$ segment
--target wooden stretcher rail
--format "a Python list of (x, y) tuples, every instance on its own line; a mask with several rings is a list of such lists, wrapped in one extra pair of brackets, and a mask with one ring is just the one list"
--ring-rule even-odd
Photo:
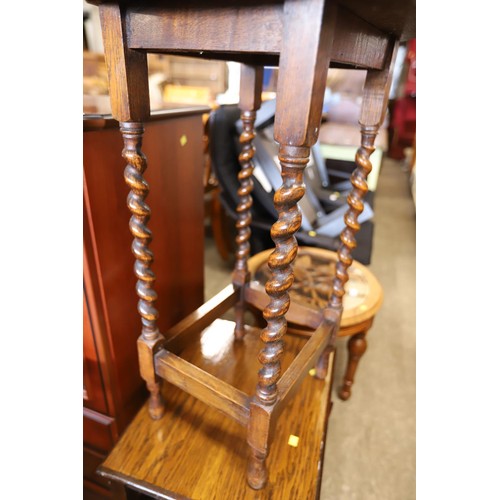
[(243, 425), (247, 424), (249, 416), (249, 396), (236, 388), (177, 356), (165, 350), (160, 350), (155, 356), (155, 372), (164, 379), (212, 407), (217, 409)]
[(330, 341), (331, 332), (335, 325), (334, 323), (324, 321), (312, 335), (300, 352), (294, 359), (288, 368), (277, 383), (278, 389), (278, 403), (276, 413), (280, 414), (288, 402), (298, 390), (302, 381), (319, 358)]

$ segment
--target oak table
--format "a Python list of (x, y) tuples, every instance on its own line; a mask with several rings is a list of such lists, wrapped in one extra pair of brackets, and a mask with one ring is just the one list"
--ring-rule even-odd
[[(311, 368), (315, 367), (316, 378), (325, 380), (330, 370), (329, 364), (343, 309), (342, 302), (361, 212), (375, 139), (384, 117), (399, 42), (414, 36), (415, 5), (413, 0), (256, 0), (207, 2), (200, 0), (93, 0), (99, 7), (113, 116), (119, 121), (124, 142), (125, 180), (130, 189), (127, 201), (132, 215), (129, 226), (133, 237), (132, 247), (142, 328), (138, 343), (140, 371), (150, 393), (148, 412), (152, 419), (162, 419), (172, 404), (173, 384), (200, 401), (229, 417), (220, 424), (219, 431), (224, 432), (231, 419), (242, 426), (248, 446), (247, 484), (255, 490), (266, 488), (270, 472), (267, 461), (271, 446), (284, 420), (282, 415), (298, 393)], [(237, 231), (237, 249), (232, 284), (169, 330), (160, 333), (151, 243), (152, 235), (148, 225), (152, 213), (146, 202), (149, 186), (144, 176), (148, 163), (141, 147), (145, 120), (149, 115), (147, 52), (191, 55), (204, 58), (242, 61), (240, 104), (243, 129), (240, 139), (242, 146)], [(360, 119), (361, 145), (356, 155), (357, 168), (351, 177), (353, 188), (350, 193), (331, 297), (323, 310), (320, 324), (313, 325), (310, 314), (303, 314), (290, 300), (288, 292), (293, 282), (292, 265), (298, 250), (294, 235), (301, 225), (301, 215), (297, 203), (304, 194), (303, 171), (309, 160), (310, 149), (318, 137), (328, 67), (366, 68), (367, 72)], [(185, 350), (198, 342), (201, 332), (230, 307), (234, 307), (236, 314), (234, 333), (235, 342), (246, 346), (245, 308), (262, 303), (262, 295), (252, 289), (248, 267), (252, 187), (254, 122), (261, 100), (263, 65), (279, 67), (274, 135), (278, 144), (283, 184), (276, 192), (274, 201), (278, 217), (270, 232), (276, 247), (267, 261), (272, 275), (266, 285), (266, 305), (262, 313), (267, 323), (260, 335), (263, 345), (257, 356), (261, 366), (258, 372), (245, 371), (245, 377), (252, 379), (254, 390), (243, 389), (186, 359)], [(315, 327), (314, 332), (287, 367), (285, 365), (287, 318), (306, 327)], [(223, 362), (234, 364), (234, 350), (229, 350)], [(190, 441), (184, 443), (182, 453), (189, 453)], [(164, 420), (164, 433), (174, 432)], [(163, 397), (161, 386), (163, 381), (169, 382)], [(288, 476), (295, 475), (290, 466)]]

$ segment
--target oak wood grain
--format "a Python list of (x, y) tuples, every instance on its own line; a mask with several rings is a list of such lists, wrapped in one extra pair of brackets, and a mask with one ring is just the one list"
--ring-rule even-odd
[(248, 420), (249, 412), (248, 406), (249, 396), (230, 385), (177, 356), (167, 351), (163, 350), (156, 354), (155, 358), (156, 372), (164, 379), (187, 392), (205, 403), (231, 417), (242, 425), (246, 424)]
[[(270, 301), (262, 312), (268, 324), (259, 337), (265, 342), (257, 357), (260, 364), (255, 394), (250, 401), (247, 442), (250, 446), (247, 474), (248, 485), (257, 490), (265, 488), (268, 478), (266, 461), (271, 443), (278, 428), (276, 415), (290, 395), (301, 387), (300, 383), (310, 365), (320, 357), (317, 366), (321, 378), (328, 378), (331, 371), (329, 363), (342, 313), (342, 302), (358, 226), (357, 217), (363, 208), (362, 199), (370, 166), (368, 159), (379, 124), (362, 123), (362, 145), (356, 158), (358, 169), (352, 178), (354, 188), (348, 199), (350, 208), (345, 218), (347, 228), (341, 235), (342, 244), (336, 269), (332, 297), (323, 313), (324, 321), (294, 361), (285, 363), (287, 348), (282, 340), (287, 328), (286, 314), (290, 304), (289, 292), (294, 280), (292, 265), (297, 253), (295, 234), (302, 222), (297, 203), (304, 194), (303, 169), (308, 162), (310, 147), (317, 141), (328, 67), (332, 64), (332, 51), (339, 49), (343, 60), (334, 64), (368, 68), (366, 103), (361, 115), (366, 122), (383, 115), (391, 76), (389, 50), (391, 37), (386, 31), (400, 28), (407, 15), (399, 19), (399, 27), (389, 27), (368, 14), (372, 3), (358, 0), (356, 14), (344, 15), (344, 8), (330, 0), (248, 0), (236, 3), (226, 0), (216, 0), (209, 5), (200, 0), (175, 0), (171, 2), (126, 0), (113, 2), (95, 0), (100, 5), (105, 51), (110, 78), (113, 115), (121, 121), (130, 164), (141, 176), (145, 167), (140, 147), (141, 123), (148, 114), (146, 70), (143, 56), (148, 50), (168, 53), (177, 51), (202, 57), (231, 57), (255, 65), (255, 57), (279, 58), (279, 74), (275, 128), (283, 181), (274, 198), (278, 219), (271, 229), (271, 236), (276, 245), (267, 262), (272, 273), (265, 286)], [(240, 397), (225, 384), (235, 387), (241, 381), (235, 371), (244, 375), (246, 385), (256, 367), (243, 361), (251, 336), (238, 335), (239, 342), (210, 327), (203, 332), (198, 343), (192, 338), (183, 351), (186, 361), (169, 354), (163, 367), (166, 377), (216, 408), (235, 416), (227, 407)], [(157, 297), (149, 283), (155, 278), (150, 267), (149, 234), (142, 230), (149, 216), (149, 207), (143, 206), (147, 187), (142, 178), (129, 178), (135, 197), (130, 207), (136, 218), (132, 228), (136, 233), (135, 254), (145, 271), (138, 273), (140, 309), (144, 327), (143, 339), (155, 344), (139, 346), (144, 352), (148, 386), (156, 396), (159, 391), (151, 361), (153, 352), (163, 341), (158, 333), (156, 309), (151, 309)], [(203, 319), (192, 317), (186, 324), (186, 340), (209, 320), (209, 313)], [(277, 385), (286, 363), (291, 366), (285, 374), (280, 399)], [(189, 362), (190, 355), (197, 356), (201, 372)], [(263, 28), (273, 31), (266, 38), (257, 32)], [(287, 491), (287, 497), (297, 498), (297, 491)], [(226, 426), (211, 431), (225, 433), (230, 427)], [(403, 2), (403, 9), (411, 8), (412, 2)], [(157, 453), (150, 468), (161, 459)], [(183, 446), (183, 454), (189, 453), (189, 446)], [(150, 481), (138, 478), (143, 485)]]
[[(337, 3), (348, 11), (362, 19), (367, 23), (377, 27), (385, 33), (395, 35), (403, 41), (416, 37), (416, 0), (379, 0), (375, 1), (367, 0), (329, 0)], [(255, 8), (265, 4), (270, 3), (269, 0), (246, 0), (243, 2), (231, 2), (229, 0), (210, 2), (220, 7), (234, 7), (235, 3), (245, 7), (251, 7)], [(112, 2), (116, 2), (116, 0), (87, 0), (90, 4), (100, 5)], [(203, 0), (191, 1), (191, 5), (196, 5), (203, 7)]]
[[(164, 389), (167, 406), (165, 416), (157, 422), (149, 419), (146, 406), (141, 409), (100, 469), (103, 475), (158, 498), (185, 498), (203, 500), (226, 498), (229, 491), (231, 498), (287, 500), (294, 498), (308, 500), (318, 498), (323, 464), (322, 456), (326, 430), (326, 421), (330, 409), (331, 371), (324, 382), (308, 375), (301, 385), (296, 395), (285, 408), (279, 419), (269, 457), (269, 483), (262, 491), (254, 491), (248, 487), (245, 480), (245, 465), (247, 454), (246, 433), (244, 427), (181, 390), (168, 384)], [(217, 320), (215, 329), (206, 329), (197, 342), (190, 344), (182, 353), (183, 358), (239, 388), (243, 392), (251, 394), (255, 386), (258, 362), (257, 355), (260, 345), (258, 329), (250, 328), (241, 342), (234, 339), (234, 322)], [(305, 343), (304, 338), (292, 337), (286, 346), (283, 358), (283, 366), (288, 367)], [(287, 445), (290, 435), (298, 436), (298, 447)]]
[[(234, 60), (245, 60), (249, 63), (259, 64), (259, 56), (265, 55), (265, 65), (278, 66), (278, 58), (283, 49), (283, 31), (284, 15), (283, 2), (261, 2), (258, 8), (250, 3), (226, 4), (223, 9), (214, 8), (213, 1), (210, 6), (205, 2), (188, 0), (181, 2), (170, 2), (167, 6), (143, 5), (130, 7), (126, 16), (128, 48), (151, 52), (172, 53), (185, 53), (201, 57)], [(384, 61), (383, 55), (389, 38), (373, 25), (354, 15), (347, 8), (341, 8), (336, 26), (335, 43), (329, 47), (330, 66), (353, 64), (359, 67), (382, 69)], [(232, 37), (225, 36), (229, 31)]]
[(149, 117), (150, 109), (147, 57), (146, 53), (130, 50), (127, 45), (123, 12), (117, 4), (105, 4), (99, 10), (105, 54), (106, 65), (108, 73), (109, 92), (113, 116), (120, 122), (133, 121), (143, 121)]

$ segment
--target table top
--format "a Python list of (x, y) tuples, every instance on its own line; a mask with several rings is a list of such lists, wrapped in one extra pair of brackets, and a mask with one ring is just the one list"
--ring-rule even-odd
[[(268, 460), (269, 470), (269, 483), (262, 491), (253, 491), (246, 483), (246, 459), (248, 451), (245, 429), (237, 423), (174, 386), (165, 383), (163, 389), (167, 404), (166, 414), (158, 421), (150, 420), (146, 405), (141, 409), (100, 469), (102, 475), (159, 498), (187, 498), (201, 500), (225, 498), (287, 500), (294, 497), (303, 500), (318, 498), (320, 489), (324, 444), (330, 404), (332, 362), (325, 382), (308, 375), (296, 395), (278, 418), (276, 432)], [(262, 344), (259, 339), (260, 329), (250, 328), (242, 343), (234, 341), (234, 322), (218, 319), (209, 327), (182, 353), (182, 357), (251, 395), (255, 389), (259, 364), (257, 354)], [(284, 371), (305, 343), (306, 339), (289, 335), (285, 338)]]
[[(416, 0), (335, 0), (336, 3), (385, 33), (395, 35), (403, 41), (415, 38), (416, 34)], [(134, 7), (141, 7), (149, 5), (170, 8), (189, 8), (212, 9), (229, 7), (253, 7), (258, 8), (258, 6), (273, 3), (283, 3), (283, 0), (242, 0), (238, 1), (228, 0), (207, 1), (203, 0), (172, 0), (168, 1), (150, 0), (100, 0), (86, 0), (92, 4), (118, 3)]]

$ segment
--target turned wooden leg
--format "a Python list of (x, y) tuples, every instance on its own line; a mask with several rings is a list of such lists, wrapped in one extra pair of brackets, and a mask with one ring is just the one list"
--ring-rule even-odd
[[(289, 308), (290, 302), (288, 291), (293, 282), (293, 272), (292, 265), (297, 253), (297, 244), (294, 234), (301, 226), (301, 214), (296, 202), (305, 194), (305, 186), (303, 182), (303, 171), (308, 162), (309, 148), (280, 145), (279, 159), (282, 169), (283, 184), (276, 192), (274, 200), (279, 220), (272, 226), (271, 235), (276, 247), (269, 257), (268, 265), (271, 271), (271, 277), (266, 284), (266, 291), (271, 301), (262, 313), (267, 323), (261, 334), (264, 345), (258, 357), (262, 367), (258, 373), (258, 382), (255, 398), (258, 403), (271, 411), (277, 400), (277, 382), (281, 373), (281, 359), (284, 349), (283, 337), (288, 329), (285, 315)], [(268, 475), (265, 460), (268, 454), (270, 438), (263, 440), (261, 434), (269, 435), (269, 421), (253, 426), (253, 416), (251, 412), (250, 422), (249, 441), (251, 449), (247, 472), (247, 479), (250, 486), (255, 489), (260, 489), (266, 484)], [(260, 446), (255, 446), (255, 441), (260, 442)], [(252, 438), (252, 430), (257, 435)]]
[(329, 345), (323, 352), (319, 358), (316, 364), (315, 369), (315, 377), (320, 380), (324, 380), (326, 377), (328, 372), (330, 355), (334, 350), (333, 345)]
[(250, 452), (247, 469), (247, 481), (250, 487), (256, 490), (262, 489), (266, 485), (268, 478), (268, 471), (265, 463), (268, 453), (268, 449), (262, 452), (251, 447)]
[[(164, 411), (164, 404), (160, 390), (160, 383), (154, 369), (154, 354), (164, 340), (158, 329), (157, 322), (158, 312), (154, 306), (157, 296), (153, 288), (155, 276), (151, 268), (153, 257), (149, 245), (153, 236), (147, 226), (151, 211), (145, 201), (150, 188), (142, 176), (147, 167), (146, 159), (141, 150), (142, 138), (144, 131), (142, 122), (150, 116), (147, 57), (146, 53), (130, 50), (126, 41), (124, 10), (116, 3), (103, 5), (99, 8), (108, 78), (112, 115), (119, 123), (124, 142), (123, 156), (127, 163), (124, 174), (126, 182), (130, 189), (127, 202), (132, 215), (129, 226), (133, 236), (132, 251), (135, 258), (134, 271), (137, 278), (136, 290), (139, 297), (138, 308), (142, 324), (141, 334), (138, 340), (138, 349), (140, 373), (150, 392), (149, 411), (152, 418), (160, 418)], [(122, 40), (122, 50), (116, 50), (116, 40)]]
[[(244, 301), (244, 297), (243, 293), (240, 293), (240, 297), (238, 302), (234, 305), (235, 319), (235, 327), (234, 332), (236, 340), (243, 340), (245, 333), (245, 327), (244, 314), (246, 310)], [(241, 292), (244, 290), (242, 288)]]
[(332, 2), (324, 0), (311, 0), (305, 1), (285, 0), (283, 10), (283, 48), (280, 54), (274, 137), (279, 146), (279, 155), (283, 184), (275, 193), (274, 202), (279, 218), (270, 231), (276, 247), (267, 260), (272, 275), (266, 284), (266, 291), (270, 300), (263, 314), (267, 324), (260, 335), (264, 345), (258, 357), (262, 367), (259, 371), (256, 392), (251, 408), (248, 436), (248, 441), (251, 451), (247, 475), (248, 483), (255, 489), (263, 488), (267, 480), (266, 458), (271, 437), (269, 426), (257, 421), (257, 409), (252, 413), (252, 407), (271, 414), (278, 398), (277, 383), (281, 375), (281, 360), (284, 350), (283, 338), (287, 329), (286, 315), (290, 304), (288, 291), (294, 280), (292, 265), (297, 253), (297, 242), (294, 235), (301, 226), (302, 218), (297, 203), (305, 193), (303, 171), (309, 160), (310, 148), (317, 141), (333, 37), (336, 10)]
[[(397, 51), (398, 43), (393, 41), (388, 48), (388, 54), (385, 67), (381, 70), (368, 70), (365, 82), (360, 119), (361, 137), (361, 145), (356, 154), (355, 159), (357, 167), (351, 177), (352, 189), (347, 199), (349, 207), (344, 217), (346, 226), (340, 235), (341, 245), (338, 251), (338, 256), (332, 294), (325, 312), (336, 314), (341, 318), (343, 307), (342, 303), (345, 292), (345, 284), (348, 279), (348, 269), (353, 262), (352, 251), (356, 246), (355, 234), (360, 230), (358, 219), (364, 208), (363, 198), (368, 190), (367, 178), (372, 168), (370, 156), (375, 149), (374, 143), (380, 126), (383, 122), (387, 108), (388, 98)], [(340, 322), (339, 320), (332, 333), (332, 338), (327, 350), (334, 345)], [(320, 358), (320, 364), (324, 362), (326, 355)]]
[(273, 423), (272, 418), (271, 420), (273, 407), (263, 405), (256, 400), (250, 403), (250, 417), (248, 427), (248, 433), (249, 455), (247, 469), (247, 481), (250, 487), (256, 490), (262, 489), (266, 485), (268, 478), (268, 473), (265, 461), (268, 455), (272, 431), (271, 427)]
[(352, 386), (354, 382), (354, 378), (359, 361), (367, 349), (366, 332), (362, 332), (350, 337), (348, 343), (348, 362), (342, 386), (339, 392), (339, 397), (343, 400), (347, 400), (351, 395)]
[(235, 308), (235, 336), (237, 340), (241, 340), (245, 334), (244, 319), (245, 308), (244, 295), (244, 288), (250, 280), (250, 274), (248, 268), (248, 260), (250, 253), (251, 222), (252, 218), (251, 214), (253, 182), (251, 178), (254, 168), (252, 160), (256, 151), (252, 143), (255, 136), (254, 125), (257, 111), (260, 107), (261, 101), (263, 74), (263, 68), (245, 65), (241, 65), (240, 100), (241, 118), (243, 125), (243, 130), (240, 136), (240, 141), (242, 148), (239, 158), (241, 169), (238, 175), (240, 186), (238, 190), (239, 202), (236, 209), (238, 216), (236, 227), (237, 232), (236, 241), (237, 248), (235, 265), (233, 272), (233, 285), (240, 289), (240, 298)]
[(276, 245), (276, 249), (269, 256), (268, 265), (271, 271), (271, 276), (265, 287), (270, 301), (263, 314), (268, 326), (261, 332), (261, 338), (265, 344), (259, 355), (259, 360), (263, 366), (259, 372), (256, 394), (258, 399), (265, 405), (271, 405), (275, 403), (277, 398), (276, 383), (280, 376), (281, 370), (280, 360), (284, 349), (283, 337), (287, 329), (287, 323), (285, 315), (289, 308), (290, 302), (288, 291), (294, 280), (292, 265), (297, 253), (297, 244), (294, 234), (301, 226), (301, 214), (297, 204), (305, 192), (305, 186), (303, 180), (303, 171), (309, 160), (309, 148), (303, 147), (285, 146), (281, 145), (279, 155), (282, 170), (283, 184), (275, 193), (274, 203), (278, 214), (278, 221), (272, 226), (271, 236)]
[(141, 375), (145, 381), (150, 392), (149, 407), (149, 413), (154, 420), (160, 418), (164, 412), (164, 402), (161, 395), (160, 381), (154, 371), (154, 354), (163, 341), (163, 337), (160, 333), (157, 326), (158, 312), (155, 306), (157, 295), (153, 288), (155, 276), (151, 268), (153, 260), (153, 255), (149, 247), (153, 235), (147, 226), (151, 211), (145, 201), (150, 188), (142, 176), (147, 167), (147, 161), (141, 150), (142, 137), (144, 130), (142, 123), (138, 122), (125, 122), (120, 124), (120, 128), (124, 141), (123, 156), (127, 162), (124, 174), (126, 183), (131, 189), (128, 196), (127, 203), (132, 214), (129, 225), (133, 237), (132, 249), (135, 259), (134, 269), (137, 279), (136, 290), (139, 297), (138, 308), (142, 323), (142, 329), (138, 344), (139, 362)]

